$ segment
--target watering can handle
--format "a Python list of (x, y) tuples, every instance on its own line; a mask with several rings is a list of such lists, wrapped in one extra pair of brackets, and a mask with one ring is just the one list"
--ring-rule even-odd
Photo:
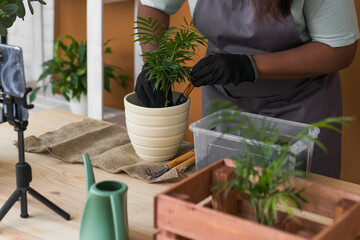
[(128, 239), (128, 232), (127, 220), (123, 217), (127, 218), (127, 213), (123, 211), (126, 211), (126, 207), (125, 210), (122, 205), (123, 204), (120, 198), (119, 194), (112, 194), (110, 197), (113, 219), (115, 234), (115, 240), (124, 240)]
[(84, 162), (85, 170), (86, 184), (87, 196), (89, 192), (91, 187), (95, 182), (95, 180), (93, 171), (90, 159), (88, 154), (86, 153), (82, 155)]

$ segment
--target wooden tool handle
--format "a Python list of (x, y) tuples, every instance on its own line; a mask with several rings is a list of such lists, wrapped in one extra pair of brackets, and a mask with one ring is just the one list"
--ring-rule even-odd
[(184, 171), (189, 167), (195, 164), (195, 156), (192, 157), (176, 166), (177, 169), (181, 171)]
[(178, 157), (171, 161), (166, 164), (169, 168), (170, 169), (181, 163), (195, 155), (194, 149), (192, 149), (192, 150)]
[(184, 92), (184, 96), (185, 95), (188, 97), (194, 88), (194, 85), (191, 83), (189, 83)]

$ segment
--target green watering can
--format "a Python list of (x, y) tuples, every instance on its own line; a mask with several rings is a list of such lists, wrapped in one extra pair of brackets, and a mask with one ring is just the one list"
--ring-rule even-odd
[(88, 154), (83, 154), (84, 163), (86, 175), (87, 199), (82, 217), (80, 231), (80, 240), (125, 240), (129, 239), (127, 212), (127, 185), (117, 181), (102, 181), (95, 184), (95, 180), (91, 163)]

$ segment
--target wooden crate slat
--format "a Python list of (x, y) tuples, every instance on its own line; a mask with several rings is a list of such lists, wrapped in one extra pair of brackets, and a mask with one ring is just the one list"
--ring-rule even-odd
[(170, 232), (168, 232), (164, 230), (161, 230), (155, 234), (154, 240), (176, 240), (178, 239), (176, 235)]
[(304, 181), (304, 184), (300, 184), (293, 180), (294, 186), (299, 186), (299, 188), (306, 188), (302, 194), (303, 197), (309, 201), (309, 204), (302, 204), (303, 210), (326, 217), (332, 218), (334, 217), (334, 213), (333, 209), (336, 204), (342, 199), (348, 199), (356, 202), (360, 201), (360, 196), (356, 194), (338, 189), (333, 188), (319, 183), (308, 181)]
[[(230, 214), (237, 214), (238, 200), (238, 198), (235, 191), (231, 191), (227, 192), (227, 194), (225, 197), (226, 191), (227, 190), (220, 187), (219, 188), (214, 190), (212, 193), (212, 208), (217, 210), (223, 212)], [(223, 166), (218, 168), (213, 171), (212, 178), (213, 178), (212, 183), (213, 185), (223, 183), (229, 181), (233, 176), (234, 172), (234, 168), (225, 165)]]
[(312, 239), (314, 240), (329, 240), (350, 239), (354, 239), (359, 235), (360, 223), (360, 202), (359, 202), (351, 208), (346, 212), (336, 221), (317, 235), (317, 236)]
[(341, 199), (334, 207), (334, 219), (335, 221), (342, 217), (343, 213), (344, 214), (356, 204), (357, 203), (348, 199)]
[(198, 206), (192, 203), (182, 201), (172, 197), (160, 194), (156, 198), (157, 206), (155, 214), (155, 221), (158, 228), (192, 239), (205, 240), (217, 240), (221, 239), (232, 240), (244, 239), (259, 240), (268, 240), (272, 239), (283, 240), (303, 240), (307, 239), (268, 227), (260, 225), (256, 223), (216, 211)]
[[(189, 195), (188, 202), (198, 203), (206, 198), (211, 194), (210, 190), (210, 186), (212, 183), (212, 171), (207, 171), (204, 169), (195, 174), (189, 177), (183, 181), (176, 184), (163, 193), (171, 195), (172, 193), (179, 194), (184, 194)], [(211, 165), (211, 169), (215, 169), (225, 164), (221, 161), (218, 161)]]
[[(237, 207), (227, 200), (215, 202), (219, 208), (232, 213), (236, 208), (242, 217), (231, 215), (212, 209), (214, 201), (206, 207), (197, 204), (211, 195), (210, 187), (215, 182), (220, 182), (232, 175), (231, 171), (224, 166), (234, 166), (233, 162), (227, 158), (217, 162), (155, 197), (155, 207), (154, 222), (156, 227), (166, 232), (191, 239), (204, 240), (220, 239), (233, 240), (237, 239), (266, 240), (274, 239), (285, 240), (302, 240), (307, 239), (318, 240), (333, 239), (352, 240), (356, 238), (360, 231), (360, 196), (355, 194), (310, 181), (305, 181), (301, 185), (294, 180), (293, 181), (295, 187), (305, 188), (303, 195), (310, 203), (301, 205), (304, 211), (296, 214), (299, 218), (288, 220), (284, 218), (282, 222), (281, 218), (275, 228), (266, 227), (248, 219), (249, 215), (243, 205), (238, 202)], [(336, 211), (336, 218), (330, 226), (326, 226), (334, 216)], [(289, 230), (297, 234), (292, 234), (282, 229)], [(279, 212), (279, 217), (284, 213)]]

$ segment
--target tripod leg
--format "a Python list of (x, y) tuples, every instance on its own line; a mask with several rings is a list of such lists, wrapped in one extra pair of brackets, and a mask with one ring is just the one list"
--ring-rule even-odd
[(0, 222), (7, 213), (10, 209), (21, 196), (22, 194), (23, 193), (19, 190), (15, 190), (13, 193), (5, 203), (1, 209), (0, 210)]
[(57, 206), (53, 203), (47, 199), (39, 193), (30, 187), (28, 191), (30, 195), (31, 195), (36, 199), (48, 207), (61, 216), (65, 219), (68, 220), (70, 219), (70, 215)]
[(26, 191), (22, 193), (21, 198), (21, 215), (19, 215), (23, 218), (27, 218), (29, 215), (28, 216), (27, 205), (27, 195)]

